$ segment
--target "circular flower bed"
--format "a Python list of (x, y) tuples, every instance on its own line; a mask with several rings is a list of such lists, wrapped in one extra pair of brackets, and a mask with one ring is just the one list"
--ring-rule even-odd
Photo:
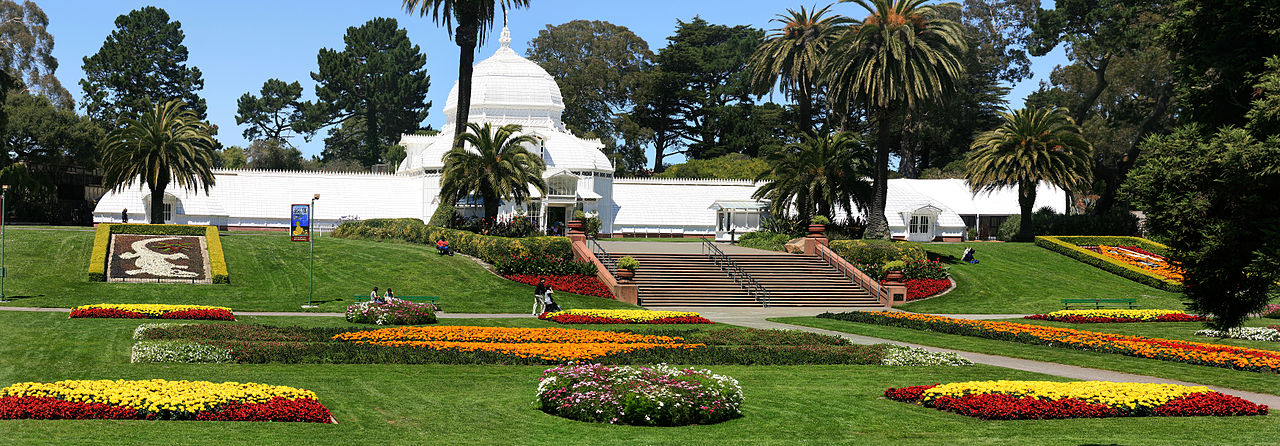
[(456, 326), (434, 327), (399, 327), (368, 331), (343, 333), (333, 336), (334, 340), (365, 344), (399, 347), (427, 348), (440, 350), (485, 351), (502, 353), (524, 358), (539, 358), (551, 361), (564, 361), (587, 360), (611, 354), (658, 348), (689, 349), (703, 347), (703, 344), (687, 344), (679, 337), (655, 336), (616, 332), (554, 328), (523, 328)]
[(659, 311), (637, 310), (609, 310), (587, 309), (572, 309), (556, 312), (550, 312), (539, 315), (540, 319), (553, 321), (562, 324), (713, 324), (713, 322), (702, 317), (696, 312)]
[(1122, 383), (1095, 381), (1073, 382), (1016, 381), (976, 381), (934, 385), (928, 385), (886, 389), (884, 395), (888, 398), (984, 419), (1031, 419), (1092, 418), (1130, 416), (1209, 416), (1266, 415), (1269, 408), (1237, 397), (1211, 391), (1207, 387), (1144, 383)]
[(145, 304), (94, 304), (80, 306), (73, 308), (70, 314), (70, 318), (93, 318), (178, 319), (223, 320), (234, 322), (235, 318), (230, 308), (209, 306), (191, 305)]
[(1192, 322), (1208, 320), (1203, 316), (1187, 314), (1178, 310), (1139, 309), (1109, 309), (1105, 310), (1061, 310), (1045, 314), (1040, 314), (1025, 316), (1025, 319), (1057, 321), (1071, 323), (1118, 323), (1141, 322)]
[(327, 423), (332, 421), (329, 410), (318, 402), (313, 392), (289, 387), (253, 383), (190, 381), (153, 380), (73, 380), (50, 383), (32, 382), (19, 383), (0, 389), (0, 419), (136, 419), (313, 422)]
[(436, 309), (435, 305), (427, 303), (418, 303), (397, 299), (393, 299), (386, 302), (362, 302), (346, 307), (346, 320), (353, 323), (358, 323), (384, 325), (408, 325), (429, 324), (437, 322), (435, 314)]
[(743, 393), (737, 381), (730, 377), (714, 374), (706, 370), (680, 369), (661, 364), (653, 367), (633, 367), (591, 364), (556, 367), (545, 371), (538, 387), (537, 402), (541, 410), (549, 414), (580, 421), (647, 426), (675, 426), (716, 423), (741, 416)]

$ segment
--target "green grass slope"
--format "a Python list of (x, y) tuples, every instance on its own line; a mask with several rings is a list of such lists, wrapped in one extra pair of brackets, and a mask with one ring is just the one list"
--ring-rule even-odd
[[(164, 303), (226, 306), (238, 311), (298, 311), (308, 298), (308, 243), (290, 242), (285, 233), (223, 234), (222, 241), (232, 281), (231, 285), (207, 285), (88, 282), (85, 272), (93, 241), (93, 231), (73, 230), (11, 229), (6, 230), (6, 263), (10, 274), (6, 280), (6, 294), (14, 301), (8, 306), (64, 307), (95, 303)], [(372, 287), (391, 288), (400, 296), (425, 295), (440, 296), (444, 311), (458, 313), (522, 313), (531, 311), (533, 287), (499, 278), (465, 256), (440, 257), (430, 247), (396, 242), (382, 242), (323, 237), (315, 241), (314, 298), (322, 312), (342, 312), (355, 295), (368, 295)], [(634, 306), (607, 299), (557, 292), (556, 299), (564, 308), (613, 308)]]
[[(21, 420), (0, 422), (0, 442), (16, 444), (475, 444), (1082, 444), (1272, 444), (1280, 434), (1280, 417), (1123, 418), (1032, 421), (984, 421), (882, 398), (884, 388), (957, 381), (1004, 379), (1057, 379), (1032, 373), (988, 367), (771, 366), (709, 367), (712, 371), (737, 378), (745, 392), (744, 417), (715, 425), (664, 428), (617, 426), (578, 422), (543, 414), (531, 405), (543, 367), (531, 366), (130, 364), (128, 352), (136, 320), (67, 319), (64, 314), (0, 312), (0, 387), (23, 381), (52, 381), (64, 379), (154, 379), (257, 382), (298, 387), (314, 391), (340, 424), (70, 420), (44, 421)], [(304, 320), (297, 318), (245, 318), (245, 322), (286, 324)], [(346, 324), (339, 318), (308, 318), (307, 324)], [(474, 320), (473, 324), (490, 324), (495, 320)]]
[[(931, 256), (940, 256), (951, 264), (950, 273), (957, 284), (956, 288), (946, 295), (900, 306), (903, 310), (927, 313), (975, 314), (1024, 313), (1043, 313), (1061, 309), (1060, 298), (1137, 298), (1141, 308), (1171, 309), (1184, 309), (1179, 293), (1168, 292), (1143, 285), (1029, 243), (978, 243), (974, 244), (922, 244)], [(959, 261), (965, 246), (974, 246), (979, 264), (967, 264)]]

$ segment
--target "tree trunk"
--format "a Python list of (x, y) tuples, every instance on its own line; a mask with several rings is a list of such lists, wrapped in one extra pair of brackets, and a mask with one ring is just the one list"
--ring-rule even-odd
[(810, 133), (813, 131), (812, 106), (812, 99), (809, 85), (805, 82), (801, 82), (799, 88), (797, 101), (799, 110), (800, 130), (805, 133)]
[(1013, 241), (1028, 242), (1034, 240), (1032, 214), (1036, 196), (1036, 183), (1028, 184), (1024, 182), (1019, 182), (1018, 187), (1018, 197), (1021, 219), (1018, 234)]
[(665, 145), (660, 145), (655, 143), (655, 150), (653, 174), (657, 174), (663, 172), (663, 161), (666, 155), (665, 150)]
[(1090, 91), (1074, 114), (1073, 119), (1076, 125), (1083, 126), (1083, 122), (1101, 94), (1107, 87), (1109, 83), (1106, 77), (1106, 71), (1108, 67), (1111, 55), (1107, 55), (1096, 64), (1088, 64), (1087, 66), (1094, 72), (1095, 78), (1095, 83), (1094, 88)]
[(876, 118), (878, 130), (875, 171), (873, 189), (873, 196), (867, 216), (867, 227), (864, 233), (864, 238), (873, 239), (890, 239), (890, 233), (887, 220), (884, 213), (887, 199), (887, 174), (891, 144), (891, 130), (889, 118), (892, 114), (891, 109), (883, 108), (878, 111)]
[(160, 184), (151, 186), (150, 221), (151, 224), (165, 224), (163, 213), (164, 205), (164, 192), (168, 184)]
[(1157, 99), (1156, 105), (1140, 124), (1131, 146), (1126, 152), (1121, 159), (1112, 175), (1109, 175), (1109, 183), (1107, 189), (1100, 198), (1096, 207), (1096, 213), (1103, 213), (1111, 210), (1115, 203), (1118, 190), (1126, 179), (1129, 171), (1134, 165), (1141, 152), (1141, 144), (1143, 139), (1154, 130), (1155, 125), (1167, 112), (1172, 93), (1172, 84), (1166, 84)]
[(469, 110), (471, 103), (473, 65), (478, 38), (478, 24), (473, 23), (461, 23), (457, 26), (455, 38), (460, 49), (457, 102), (454, 147), (463, 147), (458, 137), (466, 132), (469, 119)]
[(498, 214), (500, 198), (496, 196), (490, 196), (486, 194), (481, 196), (483, 200), (484, 218), (485, 220), (496, 219)]

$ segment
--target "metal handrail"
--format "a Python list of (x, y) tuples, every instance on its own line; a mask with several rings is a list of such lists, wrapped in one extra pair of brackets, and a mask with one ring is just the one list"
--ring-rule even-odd
[(707, 256), (754, 299), (762, 304), (765, 308), (769, 307), (769, 292), (761, 285), (746, 271), (731, 258), (724, 253), (707, 238), (701, 238), (703, 254)]
[[(814, 252), (826, 263), (847, 277), (853, 283), (858, 285), (872, 294), (882, 302), (888, 302), (888, 292), (882, 285), (870, 278), (871, 277), (859, 270), (852, 263), (845, 260), (828, 247), (820, 244)], [(834, 260), (839, 259), (844, 260), (842, 263)]]
[(610, 254), (600, 245), (596, 239), (592, 238), (588, 238), (589, 246), (594, 256), (604, 265), (611, 275), (616, 275), (617, 267), (616, 262)]

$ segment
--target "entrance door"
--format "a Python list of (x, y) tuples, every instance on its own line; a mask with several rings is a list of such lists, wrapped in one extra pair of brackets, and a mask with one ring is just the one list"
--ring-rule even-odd
[(923, 242), (932, 241), (934, 237), (933, 234), (932, 216), (928, 215), (913, 215), (910, 219), (908, 240)]
[(549, 234), (558, 235), (565, 235), (567, 226), (567, 207), (554, 206), (547, 208), (547, 230)]

